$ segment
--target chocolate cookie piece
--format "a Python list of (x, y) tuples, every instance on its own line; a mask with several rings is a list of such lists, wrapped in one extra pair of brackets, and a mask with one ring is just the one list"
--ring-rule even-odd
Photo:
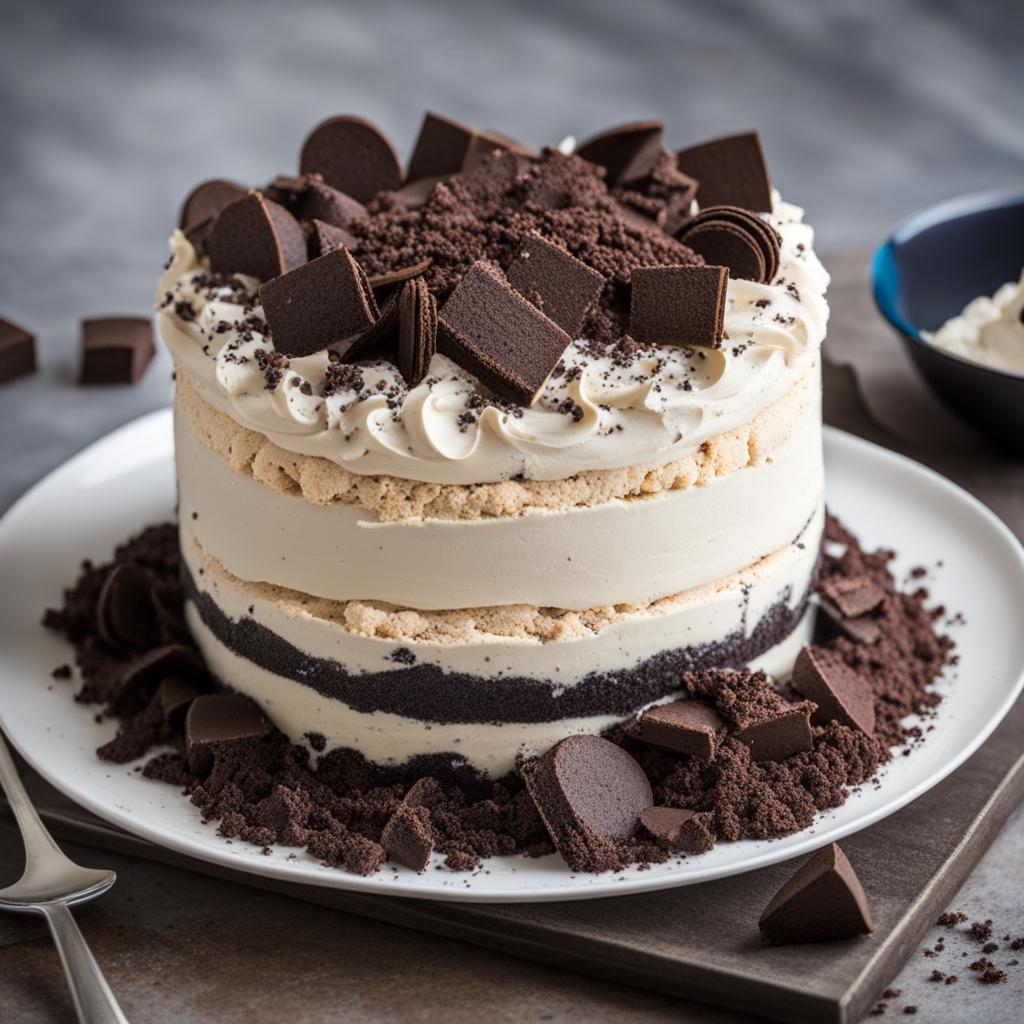
[(403, 377), (410, 388), (417, 386), (426, 375), (432, 358), (436, 350), (437, 326), (437, 308), (436, 301), (421, 278), (406, 281), (398, 295), (397, 304), (399, 322), (397, 364)]
[(653, 804), (651, 785), (638, 763), (622, 748), (600, 737), (589, 735), (575, 735), (564, 739), (540, 757), (521, 766), (520, 771), (531, 797), (555, 845), (572, 867), (599, 862), (608, 844), (624, 842), (634, 836), (641, 813)]
[(689, 699), (654, 706), (641, 713), (637, 722), (635, 735), (644, 742), (665, 749), (707, 759), (714, 756), (720, 736), (725, 728), (725, 722), (712, 705), (695, 699)]
[(830, 601), (845, 618), (857, 618), (874, 611), (885, 601), (885, 590), (867, 576), (854, 577), (835, 577), (822, 583), (819, 589), (822, 595)]
[(698, 180), (700, 185), (697, 197), (702, 209), (708, 206), (726, 204), (737, 206), (755, 212), (766, 212), (772, 210), (772, 193), (760, 139), (756, 131), (719, 138), (681, 150), (676, 154), (680, 171)]
[(647, 343), (720, 347), (724, 330), (724, 319), (729, 270), (723, 266), (681, 266), (639, 267), (632, 272), (630, 319), (630, 336), (638, 342)]
[(313, 129), (303, 144), (300, 157), (300, 168), (303, 174), (321, 174), (325, 183), (365, 204), (379, 192), (397, 190), (402, 182), (401, 165), (393, 146), (378, 128), (364, 119), (348, 114), (327, 119)]
[(117, 691), (110, 700), (113, 708), (118, 714), (129, 714), (142, 709), (148, 704), (162, 681), (169, 676), (187, 679), (200, 689), (208, 679), (203, 661), (195, 648), (181, 644), (164, 644), (144, 652), (133, 659), (124, 667), (117, 682)]
[(655, 806), (643, 810), (639, 817), (640, 826), (646, 833), (671, 852), (698, 854), (712, 849), (715, 843), (715, 837), (711, 828), (712, 814), (685, 809)]
[(6, 383), (20, 377), (34, 373), (36, 369), (36, 351), (34, 335), (10, 321), (0, 318), (0, 384)]
[(804, 646), (799, 653), (793, 669), (792, 685), (801, 694), (818, 705), (811, 719), (816, 725), (824, 725), (833, 720), (871, 735), (875, 725), (874, 695), (869, 685), (835, 652), (825, 648)]
[(206, 242), (212, 270), (223, 274), (244, 273), (265, 282), (301, 266), (308, 259), (305, 237), (297, 221), (283, 206), (256, 192), (251, 192), (246, 196), (231, 203), (220, 212)]
[(705, 208), (695, 217), (685, 223), (678, 233), (679, 240), (703, 256), (705, 263), (728, 266), (732, 277), (770, 283), (778, 274), (781, 240), (776, 230), (758, 215), (738, 207), (725, 205)]
[(304, 186), (294, 197), (291, 213), (300, 220), (319, 220), (338, 228), (346, 228), (355, 221), (366, 217), (366, 209), (364, 205), (345, 193), (326, 184), (320, 175), (310, 175), (303, 178)]
[(477, 261), (454, 290), (439, 313), (438, 349), (472, 373), (498, 394), (526, 406), (530, 405), (572, 340), (563, 330), (511, 287), (497, 268), (484, 261)]
[(90, 317), (82, 320), (82, 358), (80, 383), (86, 385), (135, 384), (141, 379), (155, 354), (151, 320), (147, 317)]
[(196, 775), (206, 775), (213, 766), (214, 753), (219, 747), (262, 738), (271, 732), (272, 726), (257, 704), (248, 698), (233, 692), (200, 696), (192, 702), (185, 719), (185, 747), (189, 770)]
[(797, 753), (814, 749), (810, 723), (812, 706), (803, 703), (751, 722), (736, 732), (735, 736), (749, 748), (752, 759), (756, 761), (781, 761)]
[(604, 284), (603, 276), (574, 257), (563, 248), (537, 234), (531, 234), (526, 237), (506, 273), (509, 284), (538, 308), (572, 338), (580, 336), (587, 313), (602, 291)]
[(290, 357), (306, 356), (355, 336), (371, 327), (378, 317), (378, 310), (364, 273), (345, 247), (335, 250), (262, 285), (258, 292), (276, 351)]
[(439, 179), (471, 169), (496, 150), (510, 150), (524, 154), (530, 151), (517, 141), (499, 133), (475, 129), (433, 112), (428, 112), (425, 116), (408, 166), (407, 181), (414, 182), (424, 179)]
[(369, 277), (369, 283), (376, 296), (385, 296), (394, 289), (408, 281), (421, 276), (430, 268), (433, 260), (427, 259), (402, 268), (382, 274)]
[(114, 648), (140, 648), (155, 643), (158, 638), (158, 627), (155, 608), (151, 597), (152, 579), (145, 569), (133, 563), (126, 563), (112, 567), (99, 593), (96, 612), (97, 627), (104, 640)]
[(163, 720), (177, 727), (182, 725), (188, 709), (192, 702), (200, 696), (200, 691), (187, 680), (179, 676), (172, 675), (164, 678), (160, 683), (154, 696), (153, 701), (160, 709)]
[(592, 136), (582, 142), (576, 149), (574, 154), (589, 162), (604, 167), (606, 171), (606, 182), (609, 188), (644, 177), (653, 169), (663, 151), (663, 124), (659, 121), (652, 120), (623, 124)]
[(308, 258), (313, 260), (337, 249), (346, 248), (351, 252), (355, 250), (358, 245), (358, 241), (347, 229), (330, 224), (321, 220), (301, 221), (301, 227), (306, 238)]
[(422, 811), (409, 804), (403, 802), (392, 815), (385, 825), (381, 835), (381, 844), (387, 853), (388, 857), (418, 872), (422, 872), (426, 868), (433, 850), (433, 835)]
[(839, 847), (834, 843), (816, 853), (800, 867), (775, 895), (760, 916), (759, 926), (763, 939), (773, 945), (821, 942), (855, 937), (873, 932), (874, 928), (866, 896), (853, 868)]
[(826, 641), (842, 635), (856, 643), (867, 645), (875, 644), (881, 635), (881, 624), (869, 615), (847, 619), (830, 603), (823, 600), (816, 611), (814, 639), (816, 643)]
[(194, 187), (184, 201), (179, 214), (178, 225), (187, 234), (203, 222), (209, 222), (210, 226), (224, 208), (231, 203), (246, 196), (250, 190), (232, 181), (221, 179), (211, 179), (203, 182)]

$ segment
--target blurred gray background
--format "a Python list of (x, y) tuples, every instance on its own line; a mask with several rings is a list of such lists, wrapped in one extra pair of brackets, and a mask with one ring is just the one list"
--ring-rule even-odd
[(407, 155), (425, 107), (543, 144), (638, 117), (662, 117), (674, 145), (754, 125), (762, 132), (774, 180), (788, 197), (806, 207), (824, 252), (874, 245), (905, 214), (948, 195), (1024, 183), (1024, 11), (1021, 1), (721, 0), (699, 4), (649, 0), (613, 3), (566, 0), (332, 3), (324, 0), (146, 2), (142, 0), (0, 0), (0, 312), (38, 332), (42, 366), (37, 377), (0, 388), (0, 510), (46, 470), (113, 426), (169, 400), (169, 366), (163, 354), (140, 388), (84, 391), (76, 387), (79, 315), (147, 310), (179, 203), (193, 183), (214, 175), (257, 184), (295, 166), (299, 145), (310, 126), (333, 112), (358, 112), (378, 122)]

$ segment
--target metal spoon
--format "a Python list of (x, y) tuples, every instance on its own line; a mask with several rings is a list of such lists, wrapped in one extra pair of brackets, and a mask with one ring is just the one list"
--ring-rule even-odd
[(93, 899), (108, 891), (116, 880), (115, 872), (83, 868), (69, 860), (58, 847), (42, 823), (21, 782), (0, 730), (0, 781), (21, 831), (26, 853), (26, 866), (19, 882), (0, 891), (0, 909), (16, 912), (40, 914), (45, 917), (63, 966), (79, 1021), (83, 1024), (128, 1024), (70, 912), (70, 907)]

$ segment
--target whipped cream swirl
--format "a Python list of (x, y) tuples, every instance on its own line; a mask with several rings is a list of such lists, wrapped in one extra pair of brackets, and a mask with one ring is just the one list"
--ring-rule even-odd
[(434, 483), (469, 484), (513, 479), (558, 480), (586, 470), (659, 465), (684, 455), (707, 439), (739, 426), (781, 397), (815, 359), (826, 330), (828, 275), (813, 250), (813, 230), (802, 221), (803, 211), (775, 197), (773, 213), (764, 215), (782, 238), (779, 274), (771, 284), (729, 279), (724, 340), (721, 349), (639, 346), (630, 352), (577, 339), (529, 409), (486, 398), (477, 380), (441, 354), (434, 355), (424, 382), (409, 390), (395, 366), (383, 361), (359, 365), (359, 372), (331, 377), (329, 352), (273, 363), (273, 341), (263, 330), (257, 280), (237, 274), (221, 286), (210, 286), (208, 271), (180, 231), (171, 238), (172, 257), (158, 287), (161, 331), (178, 368), (209, 403), (287, 451), (326, 458), (357, 474), (383, 474)]

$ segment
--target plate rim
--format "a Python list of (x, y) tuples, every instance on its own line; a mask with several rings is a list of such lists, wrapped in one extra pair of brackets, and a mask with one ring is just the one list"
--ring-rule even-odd
[[(741, 874), (805, 855), (821, 847), (867, 828), (901, 809), (945, 779), (979, 749), (1005, 717), (1024, 689), (1024, 663), (1020, 664), (1016, 680), (981, 728), (939, 767), (884, 804), (844, 824), (823, 826), (825, 815), (819, 815), (812, 826), (777, 843), (767, 842), (739, 868), (735, 864), (635, 877), (616, 872), (581, 883), (570, 878), (542, 888), (511, 887), (485, 892), (454, 884), (461, 876), (446, 877), (447, 883), (429, 888), (413, 881), (433, 876), (378, 875), (359, 876), (340, 869), (313, 873), (305, 863), (299, 871), (291, 860), (259, 859), (239, 853), (249, 844), (227, 845), (210, 826), (202, 841), (175, 832), (163, 833), (159, 827), (95, 798), (33, 756), (7, 724), (7, 716), (0, 705), (0, 721), (11, 744), (33, 769), (65, 796), (110, 824), (176, 853), (239, 871), (305, 885), (402, 898), (481, 903), (559, 902), (629, 895), (685, 886)], [(1024, 547), (1005, 523), (979, 499), (938, 472), (906, 456), (827, 424), (823, 431), (826, 446), (863, 455), (914, 472), (965, 505), (1014, 553), (1018, 576), (1024, 582)], [(8, 531), (16, 526), (42, 490), (59, 476), (70, 474), (104, 446), (113, 445), (138, 431), (165, 429), (170, 439), (171, 408), (167, 407), (140, 416), (94, 441), (50, 471), (12, 504), (0, 519), (0, 551), (5, 545)], [(82, 710), (70, 700), (67, 708)]]

